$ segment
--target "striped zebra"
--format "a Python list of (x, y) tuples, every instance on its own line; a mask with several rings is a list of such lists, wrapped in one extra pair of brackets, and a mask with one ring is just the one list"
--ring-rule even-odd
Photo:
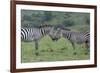
[(54, 37), (58, 37), (59, 40), (61, 38), (59, 37), (64, 37), (64, 38), (69, 40), (72, 45), (73, 49), (75, 49), (75, 43), (80, 45), (81, 44), (85, 43), (86, 50), (87, 49), (91, 48), (90, 47), (90, 33), (88, 32), (79, 32), (71, 31), (70, 29), (63, 27), (59, 27), (58, 29), (57, 27), (57, 32), (55, 34), (57, 35)]
[(53, 41), (54, 37), (53, 35), (54, 31), (54, 27), (51, 25), (40, 25), (42, 26), (32, 28), (28, 28), (22, 27), (21, 30), (21, 41), (34, 41), (35, 43), (35, 45), (36, 53), (34, 54), (39, 55), (38, 50), (38, 43), (41, 38), (47, 35), (49, 35)]

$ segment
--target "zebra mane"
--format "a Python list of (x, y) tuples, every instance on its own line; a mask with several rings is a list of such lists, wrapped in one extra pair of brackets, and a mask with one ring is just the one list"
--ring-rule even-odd
[(49, 27), (53, 27), (53, 25), (49, 25), (45, 24), (46, 25), (40, 25), (32, 27), (27, 27), (21, 26), (21, 28), (38, 28)]
[(60, 25), (62, 24), (58, 25), (55, 27), (56, 29), (59, 28), (62, 30), (65, 30), (70, 31), (72, 30), (68, 28), (64, 25)]
[(60, 29), (64, 30), (71, 31), (71, 29), (64, 27), (60, 27)]
[(49, 25), (45, 24), (46, 25), (39, 25), (38, 28), (49, 27), (53, 27), (53, 25)]

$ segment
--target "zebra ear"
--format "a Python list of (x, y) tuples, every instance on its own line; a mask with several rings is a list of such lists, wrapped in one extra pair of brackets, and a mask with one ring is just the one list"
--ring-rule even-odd
[(60, 34), (61, 33), (61, 29), (59, 28), (57, 28), (57, 32)]
[(56, 28), (58, 29), (56, 30), (60, 32), (62, 30), (60, 28)]

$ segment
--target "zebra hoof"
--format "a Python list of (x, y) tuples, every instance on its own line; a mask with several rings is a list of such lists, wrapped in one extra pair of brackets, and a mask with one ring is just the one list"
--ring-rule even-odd
[(76, 55), (78, 53), (74, 52), (73, 55)]
[(51, 50), (50, 48), (50, 52), (53, 52), (52, 48)]
[(85, 55), (88, 55), (88, 52), (86, 52)]
[(36, 56), (39, 56), (39, 53), (35, 53)]

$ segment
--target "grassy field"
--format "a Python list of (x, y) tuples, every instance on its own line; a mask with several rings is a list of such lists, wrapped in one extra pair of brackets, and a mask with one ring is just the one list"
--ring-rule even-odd
[[(21, 45), (21, 59), (22, 63), (33, 62), (52, 61), (61, 61), (76, 60), (85, 60), (89, 59), (89, 55), (90, 56), (88, 52), (88, 54), (84, 54), (86, 53), (86, 49), (84, 48), (84, 44), (82, 45), (81, 46), (76, 44), (76, 48), (75, 51), (72, 47), (72, 46), (69, 41), (63, 38), (62, 38), (56, 42), (54, 42), (50, 39), (51, 38), (47, 36), (43, 38), (42, 38), (39, 43), (39, 49), (38, 51), (40, 55), (38, 56), (35, 55), (35, 47), (34, 42), (22, 42)], [(77, 52), (77, 54), (75, 55), (72, 53)]]

